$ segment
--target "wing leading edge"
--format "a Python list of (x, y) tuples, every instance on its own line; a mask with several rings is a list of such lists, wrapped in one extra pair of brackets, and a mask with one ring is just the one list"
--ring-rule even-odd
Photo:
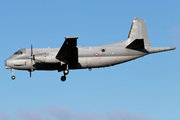
[(66, 61), (69, 63), (67, 64), (73, 64), (78, 63), (78, 54), (77, 41), (78, 37), (74, 36), (76, 37), (65, 37), (65, 40), (56, 57), (56, 59)]

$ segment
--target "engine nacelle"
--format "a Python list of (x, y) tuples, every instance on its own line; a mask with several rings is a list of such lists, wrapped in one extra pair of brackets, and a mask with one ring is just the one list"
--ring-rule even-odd
[(59, 60), (54, 57), (56, 56), (52, 56), (40, 55), (35, 55), (34, 57), (35, 61), (46, 63), (58, 63), (62, 62), (60, 61)]

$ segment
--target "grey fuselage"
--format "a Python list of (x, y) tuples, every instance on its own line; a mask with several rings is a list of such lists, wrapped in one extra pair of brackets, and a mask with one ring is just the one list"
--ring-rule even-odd
[[(143, 56), (148, 54), (148, 52), (144, 52), (144, 50), (141, 51), (137, 50), (133, 50), (125, 48), (125, 46), (113, 45), (114, 46), (106, 45), (102, 45), (104, 46), (90, 47), (82, 47), (78, 46), (78, 63), (76, 64), (71, 64), (69, 65), (69, 69), (78, 69), (91, 68), (106, 67), (118, 64), (132, 60)], [(60, 48), (36, 48), (32, 50), (35, 55), (35, 61), (33, 64), (33, 69), (36, 70), (58, 70), (62, 71), (63, 69), (63, 65), (62, 65), (60, 60), (56, 59), (56, 56)], [(6, 60), (6, 68), (9, 69), (26, 70), (30, 70), (31, 68), (31, 58), (30, 60), (31, 54), (31, 49), (21, 49), (22, 54), (15, 54)]]

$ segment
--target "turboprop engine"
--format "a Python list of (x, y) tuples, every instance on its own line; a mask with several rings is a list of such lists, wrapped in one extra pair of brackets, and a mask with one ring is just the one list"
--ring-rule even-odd
[(44, 53), (42, 54), (38, 54), (33, 56), (33, 59), (37, 62), (50, 63), (59, 63), (62, 61), (60, 61), (57, 59), (56, 59), (54, 55), (46, 54), (48, 53)]

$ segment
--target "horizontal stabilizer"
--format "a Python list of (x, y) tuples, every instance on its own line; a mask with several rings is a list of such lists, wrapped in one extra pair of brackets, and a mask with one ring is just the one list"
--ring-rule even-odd
[(139, 49), (144, 49), (144, 39), (137, 39), (135, 40), (126, 47), (126, 48), (138, 50)]
[(150, 53), (154, 53), (166, 51), (177, 49), (174, 47), (152, 47), (154, 48), (149, 48), (148, 51)]

